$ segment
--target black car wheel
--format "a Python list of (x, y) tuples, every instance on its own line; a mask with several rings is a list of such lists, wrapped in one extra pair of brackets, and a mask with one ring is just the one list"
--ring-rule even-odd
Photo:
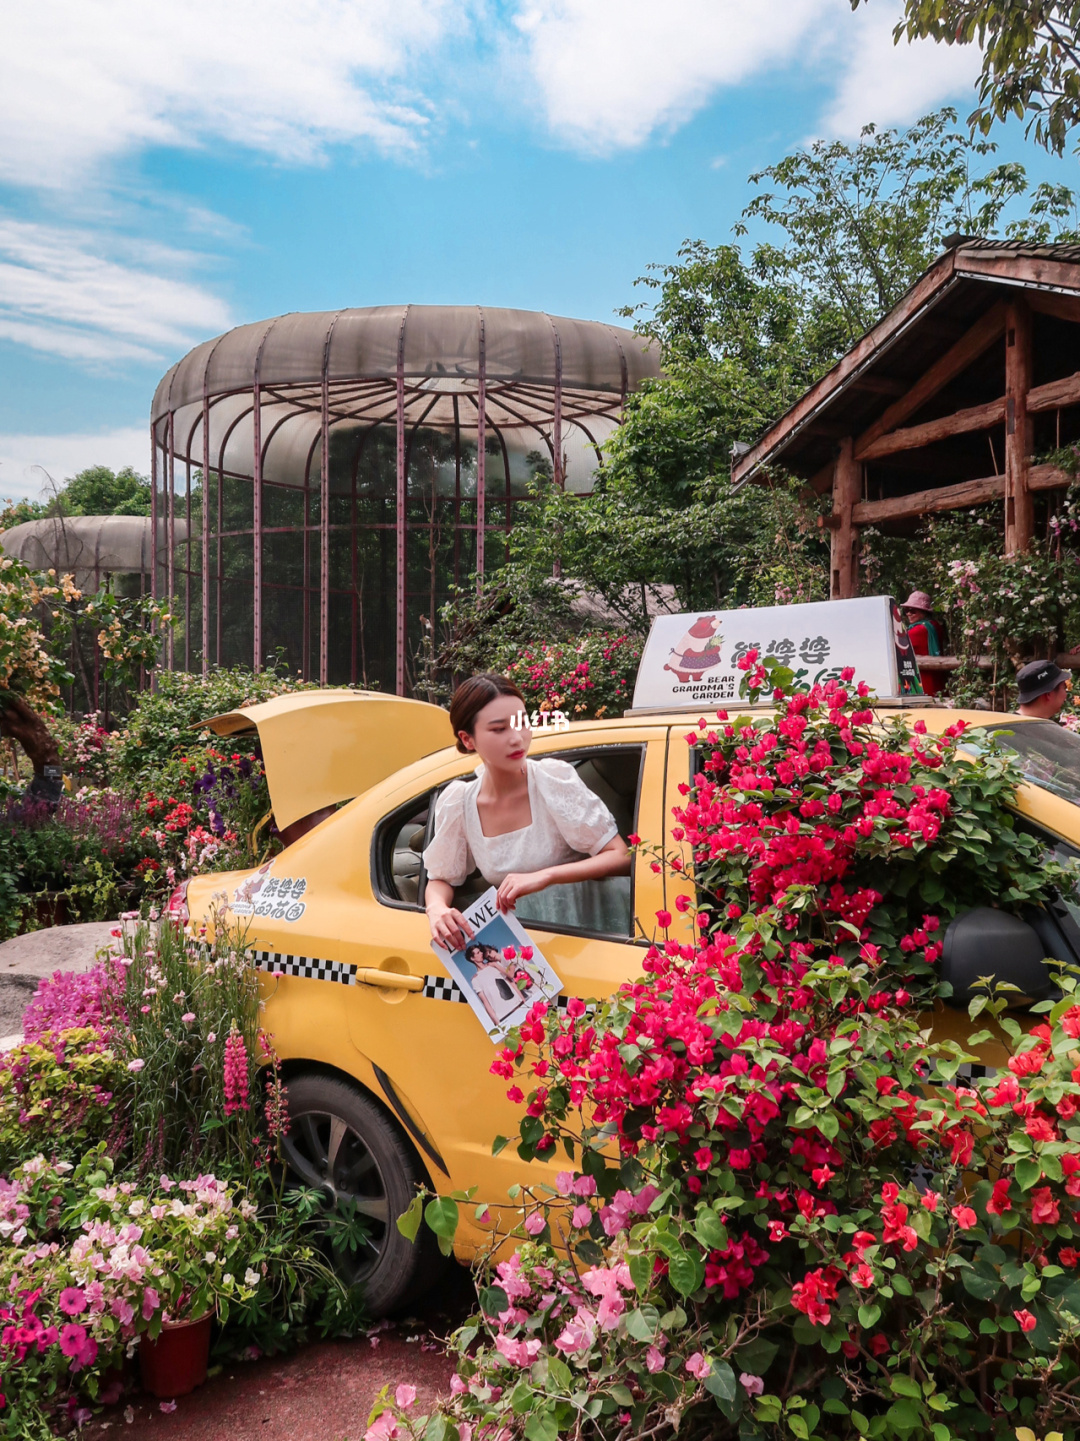
[(334, 1251), (334, 1267), (345, 1282), (362, 1288), (368, 1313), (376, 1317), (400, 1309), (427, 1288), (441, 1269), (432, 1257), (433, 1239), (423, 1228), (415, 1244), (400, 1235), (395, 1221), (408, 1208), (417, 1187), (425, 1178), (413, 1150), (376, 1102), (342, 1080), (318, 1075), (302, 1075), (287, 1082), (290, 1131), (283, 1143), (284, 1156), (295, 1179), (308, 1187), (324, 1190), (335, 1202), (347, 1199), (368, 1224), (368, 1234), (358, 1251)]

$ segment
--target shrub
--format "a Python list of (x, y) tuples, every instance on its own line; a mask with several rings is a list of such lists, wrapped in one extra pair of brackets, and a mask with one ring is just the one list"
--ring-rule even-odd
[[(935, 971), (948, 918), (974, 903), (1037, 904), (1073, 877), (1041, 859), (1038, 842), (1016, 829), (1008, 806), (1020, 776), (1010, 760), (990, 747), (964, 759), (962, 726), (935, 740), (895, 723), (875, 731), (864, 695), (834, 681), (800, 696), (778, 690), (775, 716), (728, 720), (688, 737), (700, 761), (672, 834), (681, 849), (668, 858), (676, 910), (695, 922), (683, 935), (664, 911), (641, 978), (592, 1010), (572, 999), (563, 1016), (538, 1006), (492, 1069), (531, 1076), (517, 1143), (523, 1159), (563, 1152), (575, 1163), (550, 1190), (523, 1194), (522, 1246), (481, 1291), (481, 1312), (458, 1334), (459, 1364), (446, 1421), (501, 1429), (506, 1437), (707, 1435), (837, 1441), (843, 1438), (1010, 1437), (1022, 1423), (1039, 1434), (1080, 1424), (1080, 1281), (1080, 1046), (1078, 977), (1062, 974), (1062, 995), (1027, 1036), (1001, 1000), (979, 997), (970, 1012), (990, 1016), (1012, 1053), (1003, 1075), (962, 1081), (959, 1068), (977, 1060), (956, 1044), (928, 1042), (923, 1011), (943, 992)], [(754, 690), (782, 679), (751, 662)], [(453, 1202), (439, 1201), (431, 1216), (445, 1233)], [(387, 1414), (373, 1431), (386, 1436), (409, 1419)]]
[(15, 1164), (42, 1152), (53, 1160), (74, 1161), (115, 1129), (115, 1092), (121, 1080), (116, 1055), (92, 1026), (83, 1026), (47, 1033), (39, 1040), (30, 1040), (0, 1055), (0, 1174), (8, 1171)]
[[(164, 766), (188, 750), (195, 740), (199, 722), (247, 704), (268, 700), (279, 694), (316, 687), (272, 668), (256, 673), (240, 667), (213, 669), (205, 680), (201, 675), (178, 671), (155, 671), (153, 692), (143, 692), (124, 729), (114, 739), (114, 768), (119, 781), (127, 787), (160, 789), (157, 776)], [(249, 754), (254, 748), (251, 738), (238, 738), (234, 743), (238, 751)]]

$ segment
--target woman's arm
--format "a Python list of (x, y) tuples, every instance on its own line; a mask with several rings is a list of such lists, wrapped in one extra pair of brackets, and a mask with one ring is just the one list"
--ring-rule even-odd
[(453, 951), (462, 949), (468, 940), (472, 939), (475, 933), (461, 912), (453, 906), (454, 888), (447, 881), (428, 879), (425, 890), (425, 908), (432, 938), (440, 944)]
[(517, 899), (535, 893), (555, 884), (599, 879), (609, 876), (630, 875), (631, 857), (625, 841), (617, 834), (596, 855), (529, 873), (513, 873), (507, 876), (498, 888), (497, 899), (500, 911), (513, 909)]

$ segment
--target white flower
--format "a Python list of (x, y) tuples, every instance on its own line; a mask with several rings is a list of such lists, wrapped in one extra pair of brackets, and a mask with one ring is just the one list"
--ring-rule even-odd
[(244, 1281), (246, 1286), (254, 1288), (259, 1285), (261, 1278), (257, 1271), (250, 1267), (245, 1271)]
[(204, 1259), (205, 1263), (209, 1266), (215, 1265), (217, 1262), (217, 1258), (215, 1253), (211, 1251), (205, 1252)]

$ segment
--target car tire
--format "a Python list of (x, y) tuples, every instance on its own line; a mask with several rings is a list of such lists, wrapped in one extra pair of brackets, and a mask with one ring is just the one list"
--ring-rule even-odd
[(309, 1073), (287, 1081), (290, 1128), (282, 1149), (292, 1177), (301, 1184), (328, 1192), (333, 1198), (348, 1197), (371, 1219), (371, 1237), (359, 1253), (333, 1254), (334, 1268), (347, 1284), (362, 1287), (366, 1312), (376, 1318), (402, 1309), (437, 1280), (443, 1259), (430, 1232), (424, 1227), (413, 1244), (398, 1232), (396, 1220), (408, 1208), (418, 1186), (427, 1180), (414, 1150), (379, 1105), (357, 1088), (340, 1079)]

